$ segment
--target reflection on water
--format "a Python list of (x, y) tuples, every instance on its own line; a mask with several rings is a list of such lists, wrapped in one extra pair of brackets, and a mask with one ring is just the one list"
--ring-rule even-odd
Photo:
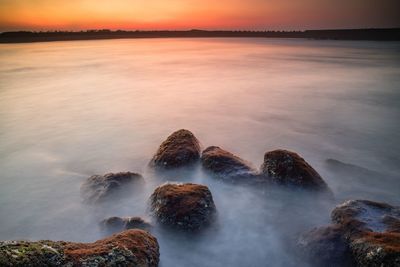
[[(398, 120), (400, 116), (400, 43), (249, 39), (159, 39), (155, 40), (110, 40), (0, 45), (0, 239), (62, 239), (78, 241), (91, 241), (102, 237), (96, 223), (108, 216), (145, 216), (148, 196), (157, 185), (167, 180), (198, 182), (210, 186), (219, 212), (217, 225), (195, 238), (154, 229), (161, 246), (161, 266), (258, 266), (270, 263), (276, 266), (296, 266), (305, 265), (291, 254), (291, 242), (301, 231), (329, 222), (329, 211), (336, 204), (348, 198), (365, 198), (399, 204), (400, 184), (400, 134)], [(322, 175), (336, 195), (336, 200), (324, 201), (304, 193), (275, 188), (260, 190), (220, 183), (208, 177), (200, 169), (157, 175), (146, 168), (146, 164), (161, 142), (172, 132), (182, 127), (194, 132), (204, 146), (219, 145), (259, 166), (265, 152), (279, 147), (296, 151), (306, 158)], [(148, 183), (141, 194), (97, 206), (83, 205), (79, 192), (80, 183), (90, 175), (129, 170), (143, 173)], [(332, 162), (331, 158), (355, 167), (348, 172), (328, 164)]]

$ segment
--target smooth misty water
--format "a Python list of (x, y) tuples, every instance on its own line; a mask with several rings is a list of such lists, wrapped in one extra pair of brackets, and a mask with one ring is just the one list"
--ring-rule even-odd
[[(301, 266), (307, 264), (293, 255), (292, 243), (300, 233), (315, 226), (328, 223), (330, 210), (345, 199), (362, 198), (400, 204), (400, 87), (400, 43), (322, 41), (273, 39), (145, 39), (141, 40), (109, 40), (0, 45), (0, 239), (62, 239), (76, 241), (93, 241), (103, 236), (98, 227), (98, 222), (108, 216), (146, 216), (147, 199), (155, 187), (166, 180), (191, 181), (208, 185), (213, 194), (218, 211), (218, 220), (213, 227), (196, 236), (179, 235), (157, 228), (153, 231), (161, 245), (161, 266)], [(281, 188), (260, 190), (221, 183), (204, 174), (200, 168), (157, 175), (146, 168), (147, 163), (161, 142), (171, 133), (179, 128), (187, 128), (194, 132), (204, 146), (218, 145), (260, 166), (265, 151), (281, 148), (297, 151), (317, 169), (335, 193), (335, 200), (324, 200), (308, 194)], [(143, 173), (147, 182), (142, 193), (96, 206), (83, 204), (79, 192), (81, 182), (91, 175), (130, 170)], [(337, 172), (327, 167), (326, 159), (334, 159), (375, 171), (368, 174)]]

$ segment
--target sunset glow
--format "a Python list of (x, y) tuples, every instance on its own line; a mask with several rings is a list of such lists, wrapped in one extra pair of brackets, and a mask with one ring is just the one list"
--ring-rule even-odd
[(280, 1), (276, 0), (255, 0), (243, 1), (235, 0), (205, 1), (193, 0), (171, 0), (167, 1), (155, 0), (148, 1), (126, 0), (105, 1), (87, 0), (38, 0), (34, 1), (26, 0), (0, 0), (0, 30), (59, 30), (108, 29), (125, 29), (129, 30), (138, 29), (189, 29), (193, 28), (212, 29), (242, 29), (259, 30), (270, 29), (277, 30), (282, 29), (291, 30), (295, 29), (336, 28), (383, 27), (400, 27), (400, 21), (398, 17), (399, 3), (395, 0), (386, 0), (382, 1), (370, 0), (331, 1), (325, 0)]

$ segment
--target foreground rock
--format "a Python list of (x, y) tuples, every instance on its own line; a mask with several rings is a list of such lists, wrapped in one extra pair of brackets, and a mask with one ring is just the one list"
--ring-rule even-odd
[(184, 129), (182, 129), (173, 133), (162, 143), (150, 162), (150, 166), (157, 168), (169, 169), (181, 167), (192, 164), (198, 161), (200, 157), (200, 146), (199, 142), (195, 136), (189, 131)]
[(344, 233), (350, 242), (350, 247), (355, 259), (359, 266), (400, 266), (400, 207), (395, 207), (385, 203), (374, 202), (365, 200), (352, 200), (344, 203), (333, 210), (331, 216), (334, 222), (343, 226), (346, 232)]
[[(314, 230), (303, 237), (300, 241), (300, 245), (313, 255), (316, 251), (323, 251), (325, 247), (330, 247), (330, 257), (318, 257), (320, 262), (320, 266), (329, 264), (329, 260), (334, 257), (341, 258), (351, 255), (352, 259), (356, 266), (400, 266), (400, 207), (395, 207), (385, 203), (381, 203), (364, 200), (350, 200), (338, 206), (333, 210), (331, 215), (334, 225), (327, 227)], [(322, 232), (327, 231), (335, 234), (336, 239), (332, 240), (329, 235), (313, 235), (312, 232)], [(337, 246), (336, 240), (346, 243)], [(324, 256), (322, 252), (318, 254)]]
[(103, 175), (94, 175), (90, 177), (82, 184), (81, 189), (81, 194), (85, 201), (91, 203), (100, 202), (110, 197), (116, 193), (116, 192), (123, 193), (122, 191), (130, 192), (132, 188), (135, 184), (139, 184), (144, 183), (144, 179), (140, 174), (129, 172), (123, 172), (119, 173), (110, 173)]
[(159, 246), (157, 240), (146, 231), (138, 230), (129, 230), (92, 243), (78, 243), (59, 241), (39, 241), (35, 242), (23, 241), (6, 241), (0, 242), (0, 266), (100, 266), (129, 266), (152, 267), (158, 266), (159, 258)]
[(206, 226), (212, 222), (216, 210), (212, 195), (207, 186), (189, 183), (183, 184), (177, 184), (167, 183), (156, 188), (150, 198), (151, 207), (150, 208), (152, 215), (157, 218), (160, 223), (176, 228), (187, 230), (197, 230)]
[(269, 177), (274, 182), (280, 184), (292, 186), (300, 188), (315, 190), (328, 190), (328, 186), (319, 174), (301, 157), (296, 153), (285, 150), (276, 150), (265, 153), (264, 157), (264, 161), (261, 167), (261, 173), (264, 175)]
[(255, 180), (260, 177), (250, 163), (229, 152), (224, 150), (219, 147), (215, 146), (210, 146), (203, 151), (201, 158), (202, 167), (211, 173), (218, 178), (233, 182), (241, 181), (250, 182)]
[(109, 217), (101, 222), (100, 225), (103, 230), (110, 233), (120, 232), (121, 231), (131, 229), (140, 229), (148, 231), (153, 227), (150, 223), (139, 217)]

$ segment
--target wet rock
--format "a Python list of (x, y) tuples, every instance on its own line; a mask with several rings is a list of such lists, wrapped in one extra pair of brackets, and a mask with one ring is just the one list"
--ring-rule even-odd
[(341, 226), (337, 225), (331, 225), (331, 226), (316, 228), (300, 237), (298, 244), (303, 256), (304, 254), (313, 266), (318, 266), (333, 267), (338, 266), (347, 267), (354, 266), (355, 264), (349, 245), (343, 234), (343, 230)]
[(343, 225), (346, 231), (345, 234), (350, 243), (350, 247), (356, 261), (359, 266), (400, 266), (400, 207), (392, 206), (386, 203), (375, 202), (366, 200), (350, 200), (336, 207), (332, 212), (331, 216), (333, 221), (338, 224)]
[(331, 215), (332, 221), (338, 224), (352, 223), (359, 231), (386, 232), (392, 231), (400, 233), (400, 207), (392, 206), (386, 203), (375, 202), (367, 200), (349, 200), (338, 206), (332, 211)]
[(358, 266), (373, 267), (390, 266), (400, 266), (400, 233), (381, 233), (367, 232), (358, 238), (353, 239), (350, 243), (350, 247)]
[(198, 161), (200, 157), (200, 146), (199, 142), (195, 136), (189, 131), (184, 129), (182, 129), (173, 133), (162, 143), (150, 162), (150, 166), (157, 168), (168, 169), (176, 168), (181, 167), (192, 164)]
[(121, 232), (122, 231), (129, 229), (140, 229), (148, 231), (153, 227), (150, 223), (139, 217), (109, 217), (101, 222), (100, 225), (102, 229), (109, 233)]
[(265, 153), (264, 157), (264, 161), (261, 167), (261, 173), (269, 177), (274, 182), (280, 184), (292, 186), (300, 188), (315, 190), (328, 190), (328, 186), (319, 174), (301, 157), (296, 153), (285, 150), (276, 150)]
[(61, 242), (55, 242), (46, 240), (46, 241), (31, 242), (27, 241), (0, 241), (0, 266), (60, 266), (64, 265), (66, 261), (64, 253), (65, 243)]
[(188, 183), (184, 184), (167, 183), (156, 188), (150, 198), (150, 210), (153, 216), (162, 224), (172, 227), (187, 230), (196, 230), (204, 227), (208, 225), (212, 222), (216, 209), (210, 190), (206, 186), (202, 185)]
[(116, 193), (131, 193), (133, 189), (134, 185), (140, 184), (144, 183), (144, 179), (140, 174), (129, 172), (121, 172), (119, 173), (110, 173), (103, 175), (94, 175), (90, 177), (82, 184), (81, 189), (81, 194), (86, 202), (93, 203), (100, 202), (112, 196)]
[[(347, 246), (352, 256), (356, 266), (400, 266), (400, 207), (392, 206), (388, 204), (364, 200), (351, 200), (345, 202), (334, 209), (331, 214), (332, 221), (336, 224), (332, 226), (326, 227), (336, 234), (337, 238), (347, 243)], [(330, 237), (321, 235), (319, 242), (314, 242), (314, 246), (318, 247), (308, 251), (312, 255), (319, 256), (314, 252), (325, 249), (322, 244), (331, 242)], [(331, 253), (339, 257), (343, 257), (348, 254), (340, 255), (336, 250)], [(321, 251), (321, 260), (324, 260), (324, 255)]]
[(24, 241), (4, 241), (0, 242), (0, 266), (100, 266), (130, 266), (153, 267), (158, 266), (159, 258), (159, 246), (156, 238), (151, 235), (147, 232), (142, 230), (129, 230), (92, 243), (79, 243), (59, 241), (38, 241), (34, 242)]
[(202, 167), (213, 174), (215, 176), (221, 179), (227, 180), (233, 182), (240, 181), (244, 181), (248, 182), (253, 181), (260, 177), (250, 163), (229, 152), (224, 150), (219, 147), (215, 146), (210, 146), (203, 151), (201, 158)]

